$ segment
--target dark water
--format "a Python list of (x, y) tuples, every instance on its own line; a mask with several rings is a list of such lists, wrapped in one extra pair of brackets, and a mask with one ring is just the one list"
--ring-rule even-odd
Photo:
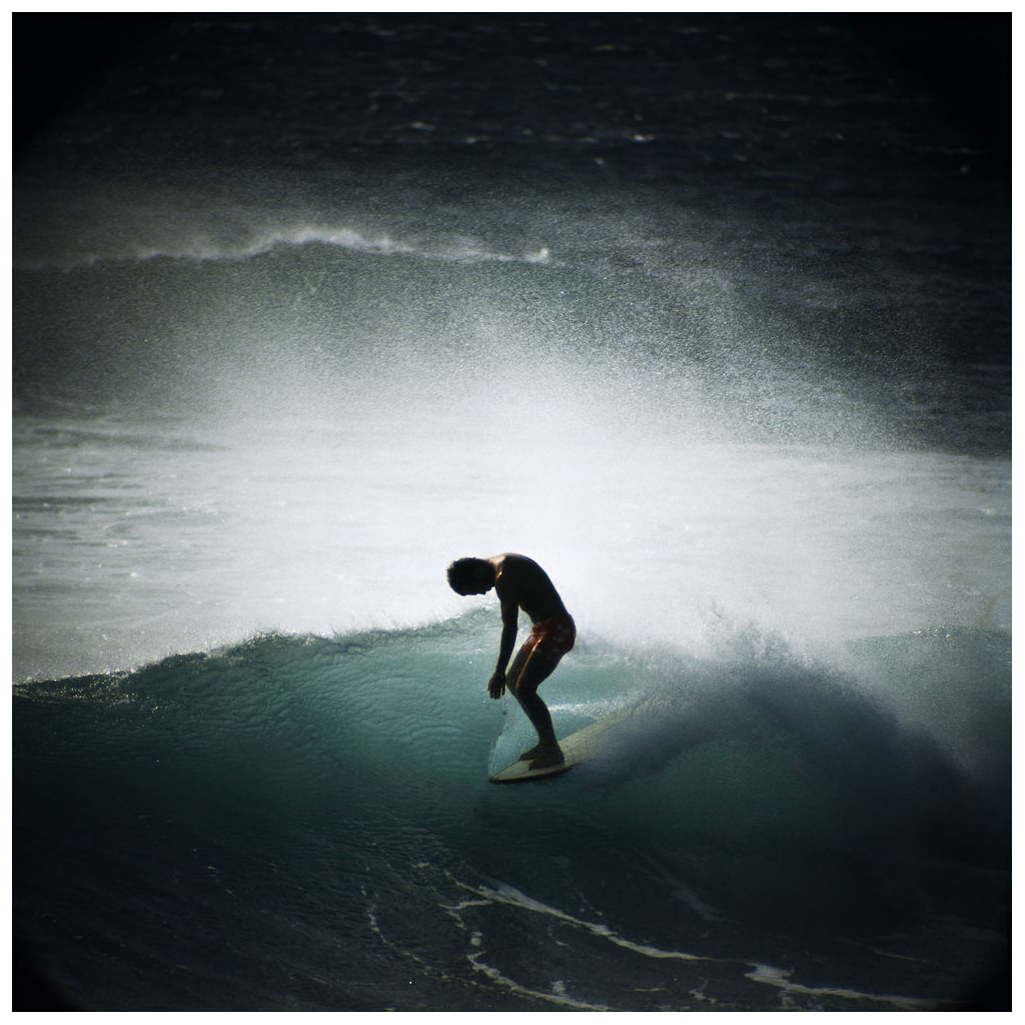
[[(999, 150), (935, 87), (856, 22), (831, 16), (193, 16), (151, 19), (108, 41), (110, 55), (19, 148), (15, 182), (14, 364), (14, 896), (16, 933), (73, 1002), (98, 1009), (797, 1009), (894, 1010), (974, 1001), (1003, 963), (1009, 917), (1010, 755), (1010, 318), (1008, 188)], [(520, 550), (545, 564), (578, 622), (580, 643), (545, 689), (559, 733), (607, 720), (603, 753), (554, 783), (495, 788), (485, 778), (529, 739), (521, 713), (483, 694), (499, 639), (497, 610), (460, 601), (444, 584), (452, 557)]]

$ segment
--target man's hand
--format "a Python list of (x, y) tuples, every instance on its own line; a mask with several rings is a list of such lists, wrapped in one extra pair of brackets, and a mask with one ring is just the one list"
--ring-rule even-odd
[(503, 671), (496, 670), (493, 674), (488, 685), (488, 691), (491, 698), (496, 699), (501, 698), (505, 691), (506, 687), (506, 677)]

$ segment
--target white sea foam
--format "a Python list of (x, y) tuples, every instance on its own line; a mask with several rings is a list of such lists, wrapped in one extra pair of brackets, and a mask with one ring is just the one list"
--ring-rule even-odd
[[(784, 1002), (791, 994), (846, 1000), (856, 1004), (884, 1004), (903, 1010), (921, 1010), (934, 1006), (934, 1002), (891, 994), (884, 994), (844, 987), (818, 987), (805, 985), (791, 979), (793, 972), (765, 963), (740, 961), (659, 948), (650, 944), (638, 943), (618, 934), (603, 924), (580, 919), (529, 895), (507, 883), (496, 881), (494, 885), (469, 888), (479, 896), (448, 907), (449, 913), (462, 923), (462, 912), (495, 903), (507, 905), (540, 915), (606, 940), (616, 946), (648, 959), (714, 963), (736, 972), (738, 976), (779, 989)], [(549, 993), (525, 987), (483, 961), (484, 952), (475, 949), (468, 957), (475, 969), (485, 972), (492, 980), (517, 991), (570, 1007), (600, 1011), (603, 1007), (567, 997), (557, 986)]]
[(132, 664), (175, 651), (229, 642), (261, 629), (317, 632), (413, 624), (460, 613), (470, 607), (444, 586), (444, 567), (456, 556), (521, 550), (545, 564), (579, 623), (583, 636), (602, 635), (635, 645), (682, 644), (699, 653), (750, 621), (801, 646), (910, 631), (941, 623), (973, 625), (985, 613), (999, 626), (1006, 619), (1009, 567), (1001, 558), (1009, 498), (1001, 464), (955, 456), (814, 451), (794, 452), (693, 442), (651, 444), (601, 422), (604, 402), (576, 412), (538, 394), (511, 400), (517, 435), (507, 437), (485, 412), (475, 435), (452, 447), (450, 416), (410, 397), (384, 424), (354, 408), (311, 431), (304, 421), (268, 416), (260, 425), (243, 416), (232, 429), (186, 427), (180, 448), (129, 441), (133, 427), (86, 435), (71, 429), (74, 446), (55, 446), (56, 435), (22, 420), (16, 437), (16, 675), (81, 672)]

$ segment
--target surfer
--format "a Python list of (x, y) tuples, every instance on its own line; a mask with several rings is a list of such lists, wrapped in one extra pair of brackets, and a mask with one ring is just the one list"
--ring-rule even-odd
[[(461, 595), (482, 595), (494, 588), (501, 604), (502, 630), (497, 664), (487, 686), (492, 699), (500, 699), (508, 686), (537, 732), (538, 744), (520, 756), (521, 760), (530, 760), (530, 769), (538, 769), (561, 764), (565, 759), (556, 739), (549, 710), (537, 693), (538, 687), (553, 672), (560, 660), (575, 645), (575, 625), (547, 574), (536, 562), (522, 555), (508, 553), (485, 559), (459, 558), (448, 567), (448, 578), (451, 588)], [(515, 642), (520, 608), (530, 617), (534, 627), (506, 672)]]

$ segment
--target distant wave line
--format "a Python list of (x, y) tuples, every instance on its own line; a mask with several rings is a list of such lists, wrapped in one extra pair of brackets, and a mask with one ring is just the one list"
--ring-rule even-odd
[(467, 239), (461, 244), (452, 242), (435, 246), (418, 246), (395, 240), (386, 234), (371, 238), (353, 229), (313, 226), (299, 226), (289, 229), (279, 229), (258, 235), (248, 241), (222, 242), (198, 238), (190, 244), (172, 245), (137, 245), (128, 247), (124, 253), (77, 253), (49, 259), (39, 257), (15, 259), (15, 270), (44, 270), (55, 266), (63, 269), (109, 262), (145, 262), (161, 258), (181, 260), (211, 261), (244, 259), (261, 255), (279, 247), (300, 247), (308, 245), (328, 245), (351, 251), (386, 256), (408, 256), (447, 262), (485, 263), (560, 264), (552, 259), (549, 247), (541, 246), (535, 251), (514, 254), (491, 251)]

